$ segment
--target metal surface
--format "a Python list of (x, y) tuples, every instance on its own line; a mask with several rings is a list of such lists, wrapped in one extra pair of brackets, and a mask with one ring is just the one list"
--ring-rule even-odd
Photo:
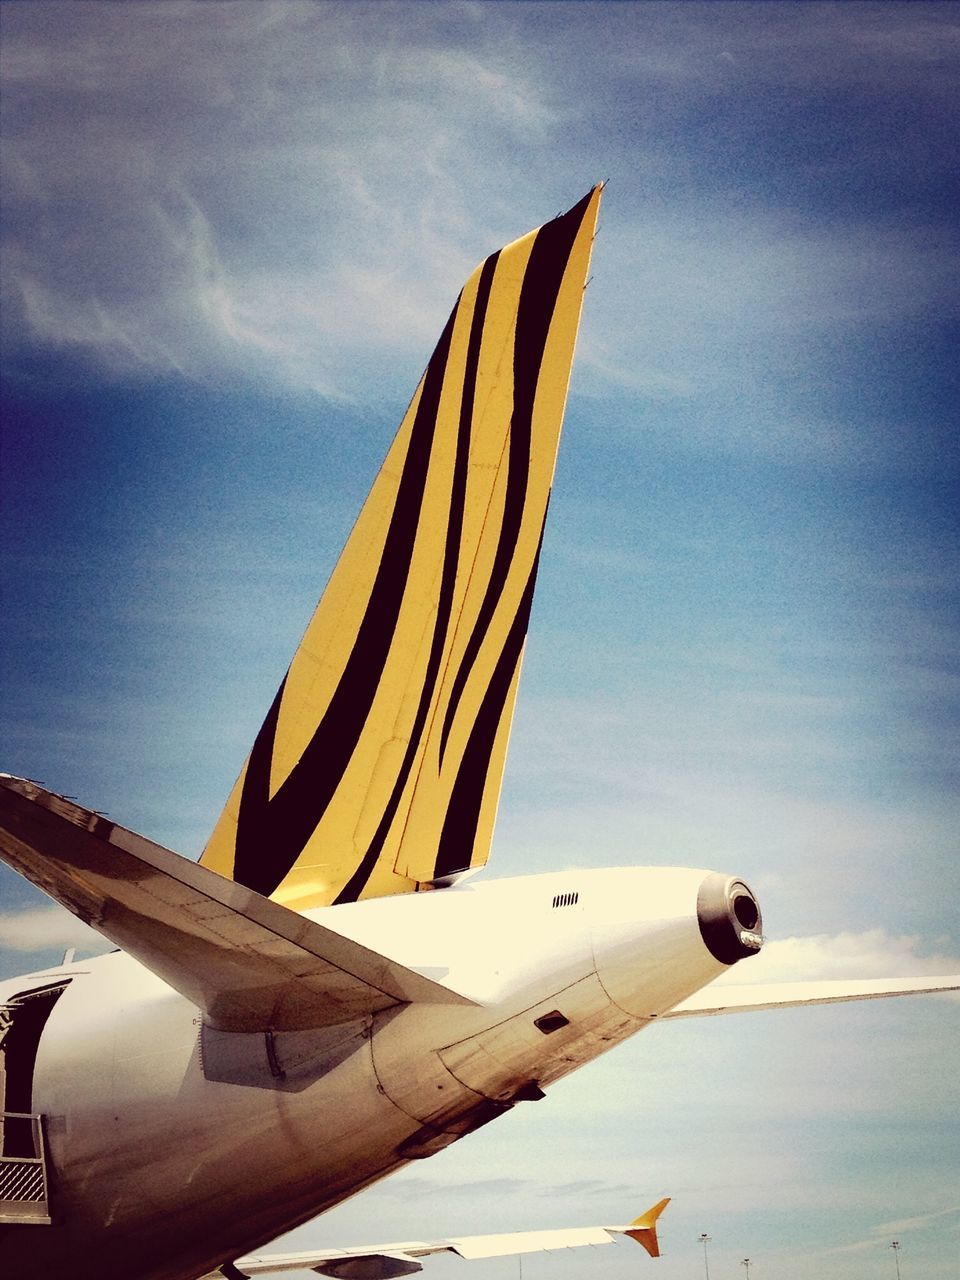
[[(69, 969), (72, 980), (54, 1008), (41, 1038), (33, 1087), (35, 1109), (46, 1113), (49, 1157), (56, 1174), (56, 1224), (47, 1233), (14, 1226), (4, 1238), (4, 1264), (18, 1280), (46, 1280), (70, 1267), (73, 1280), (192, 1280), (331, 1207), (410, 1160), (432, 1154), (609, 1048), (724, 969), (703, 944), (696, 921), (696, 898), (704, 872), (627, 869), (577, 875), (578, 906), (558, 912), (552, 898), (570, 885), (567, 872), (321, 909), (324, 932), (336, 933), (345, 948), (381, 946), (383, 963), (448, 975), (472, 1002), (448, 1005), (417, 1003), (362, 1016), (343, 1026), (274, 1032), (270, 1046), (263, 1032), (227, 1032), (203, 1026), (202, 1012), (126, 953), (113, 953)], [(570, 1023), (545, 1037), (534, 1021), (552, 1010), (561, 1010)], [(58, 971), (33, 978), (36, 983), (66, 977)], [(669, 954), (669, 979), (656, 957)], [(626, 917), (635, 914), (631, 940)]]

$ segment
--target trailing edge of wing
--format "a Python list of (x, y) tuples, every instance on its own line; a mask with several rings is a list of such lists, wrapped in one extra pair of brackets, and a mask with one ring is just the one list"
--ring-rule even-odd
[(488, 257), (465, 283), (384, 463), (203, 855), (202, 864), (299, 910), (440, 885), (487, 862), (601, 191), (597, 186), (570, 210)]
[(575, 1228), (459, 1237), (433, 1242), (417, 1241), (365, 1246), (322, 1252), (250, 1256), (226, 1264), (201, 1280), (236, 1280), (309, 1268), (323, 1275), (347, 1280), (351, 1277), (380, 1277), (385, 1280), (422, 1271), (419, 1259), (438, 1253), (452, 1253), (468, 1261), (614, 1243), (618, 1236), (625, 1236), (642, 1245), (652, 1257), (660, 1257), (656, 1221), (669, 1202), (668, 1197), (659, 1202), (630, 1224), (622, 1226)]
[(712, 1016), (731, 1013), (853, 1001), (917, 994), (928, 994), (960, 990), (960, 975), (932, 977), (850, 980), (830, 980), (707, 987), (682, 1002), (660, 1017), (669, 1018)]
[(404, 1002), (469, 1003), (464, 997), (356, 943), (26, 780), (0, 776), (0, 852), (8, 863), (68, 909), (134, 957), (205, 1012), (211, 1026), (230, 1031), (291, 1030), (335, 1025)]

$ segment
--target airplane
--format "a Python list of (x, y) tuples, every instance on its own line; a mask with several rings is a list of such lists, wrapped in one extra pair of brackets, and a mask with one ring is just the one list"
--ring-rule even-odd
[(119, 948), (1, 983), (0, 1262), (16, 1280), (215, 1280), (309, 1267), (324, 1275), (386, 1278), (414, 1273), (438, 1249), (472, 1256), (605, 1242), (619, 1231), (657, 1255), (656, 1222), (665, 1200), (626, 1226), (406, 1243), (272, 1257), (251, 1252), (413, 1161), (426, 1159), (521, 1104), (538, 1100), (553, 1083), (657, 1020), (960, 988), (960, 977), (766, 984), (711, 989), (712, 981), (762, 949), (762, 909), (751, 887), (736, 874), (680, 866), (550, 872), (485, 882), (475, 876), (488, 859), (579, 320), (603, 187), (595, 186), (574, 207), (485, 259), (464, 285), (368, 498), (199, 862), (194, 862), (29, 779), (0, 776), (0, 850), (8, 863)]

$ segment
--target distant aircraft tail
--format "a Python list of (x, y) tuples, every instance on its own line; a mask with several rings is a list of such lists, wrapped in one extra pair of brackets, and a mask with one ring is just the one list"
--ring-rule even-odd
[(486, 862), (490, 846), (559, 435), (601, 192), (597, 186), (568, 212), (489, 257), (472, 275), (460, 295), (388, 455), (201, 860), (218, 873), (298, 909), (439, 885)]

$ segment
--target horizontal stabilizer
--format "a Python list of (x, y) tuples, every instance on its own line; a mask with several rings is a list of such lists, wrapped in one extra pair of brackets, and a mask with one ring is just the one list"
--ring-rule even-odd
[(322, 926), (29, 781), (2, 775), (0, 779), (0, 853), (4, 860), (73, 913), (129, 953), (202, 1010), (213, 1027), (229, 1031), (298, 1030), (337, 1024), (404, 1002), (471, 1004), (466, 998)]
[(669, 1018), (709, 1016), (746, 1011), (772, 1009), (908, 995), (960, 990), (960, 974), (943, 977), (928, 977), (850, 980), (829, 980), (707, 987), (684, 1000), (662, 1017)]
[(670, 1199), (664, 1199), (627, 1226), (569, 1228), (452, 1238), (435, 1242), (416, 1241), (322, 1251), (244, 1257), (225, 1265), (200, 1280), (236, 1280), (309, 1268), (329, 1277), (398, 1277), (416, 1273), (423, 1269), (418, 1259), (438, 1253), (452, 1253), (468, 1261), (615, 1243), (618, 1236), (626, 1236), (642, 1245), (652, 1257), (660, 1256), (655, 1223)]

